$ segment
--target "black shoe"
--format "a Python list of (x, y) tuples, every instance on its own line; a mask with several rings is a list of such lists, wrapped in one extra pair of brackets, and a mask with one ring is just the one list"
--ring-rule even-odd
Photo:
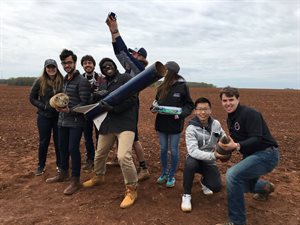
[(267, 201), (269, 196), (273, 191), (274, 193), (275, 187), (275, 185), (273, 183), (269, 182), (266, 186), (264, 192), (260, 193), (257, 193), (253, 195), (253, 199), (257, 200), (258, 201)]
[(38, 176), (42, 175), (45, 171), (45, 167), (39, 166), (38, 166), (36, 170), (35, 175)]

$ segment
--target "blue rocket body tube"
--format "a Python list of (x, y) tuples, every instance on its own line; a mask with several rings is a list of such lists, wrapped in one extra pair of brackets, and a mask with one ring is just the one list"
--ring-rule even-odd
[[(113, 106), (120, 104), (122, 101), (130, 96), (139, 92), (160, 79), (166, 75), (167, 71), (165, 67), (162, 63), (157, 61), (146, 69), (131, 79), (126, 83), (107, 95), (103, 100), (104, 101), (110, 105)], [(102, 114), (102, 113), (106, 111), (99, 105), (95, 107), (86, 113), (85, 112), (85, 117), (90, 120), (92, 120), (96, 117)]]

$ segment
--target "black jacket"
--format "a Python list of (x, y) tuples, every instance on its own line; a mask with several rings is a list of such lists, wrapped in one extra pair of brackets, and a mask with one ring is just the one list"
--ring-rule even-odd
[[(101, 134), (115, 133), (119, 133), (125, 131), (131, 131), (135, 132), (137, 125), (137, 95), (132, 95), (132, 96), (124, 100), (120, 105), (114, 106), (113, 110), (109, 111), (106, 117), (102, 123), (100, 127), (99, 132)], [(124, 84), (131, 79), (130, 75), (126, 73), (121, 75), (118, 71), (114, 77), (107, 77), (106, 80), (108, 94)]]
[(276, 141), (271, 134), (267, 125), (261, 113), (257, 111), (252, 108), (245, 106), (239, 104), (236, 110), (232, 113), (228, 114), (227, 123), (230, 134), (234, 141), (239, 143), (241, 147), (240, 152), (245, 156), (251, 155), (255, 152), (264, 150), (269, 147), (279, 147)]
[(38, 108), (37, 113), (37, 114), (41, 115), (45, 117), (50, 118), (58, 117), (58, 113), (55, 109), (50, 106), (49, 102), (51, 97), (56, 94), (63, 91), (61, 90), (55, 90), (52, 88), (48, 86), (45, 91), (45, 95), (44, 96), (40, 96), (39, 92), (41, 87), (40, 86), (40, 80), (39, 78), (34, 81), (29, 97), (31, 104)]
[(174, 134), (182, 132), (184, 125), (184, 119), (191, 114), (194, 107), (193, 101), (190, 96), (189, 90), (184, 80), (180, 79), (172, 85), (170, 89), (166, 98), (162, 100), (158, 100), (159, 93), (157, 93), (156, 98), (159, 105), (166, 106), (181, 107), (183, 112), (179, 115), (179, 119), (175, 119), (174, 115), (169, 115), (157, 114), (155, 122), (155, 129), (158, 131), (171, 134)]
[(82, 76), (77, 70), (73, 75), (71, 79), (72, 80), (68, 80), (68, 76), (66, 75), (64, 79), (64, 81), (63, 92), (67, 94), (69, 98), (69, 102), (68, 107), (70, 108), (70, 112), (66, 113), (60, 112), (59, 115), (58, 125), (60, 126), (67, 127), (82, 127), (84, 126), (84, 122), (85, 120), (83, 114), (74, 112), (71, 110), (76, 106), (80, 106), (87, 105), (89, 101), (91, 92), (91, 88), (90, 84), (87, 79)]

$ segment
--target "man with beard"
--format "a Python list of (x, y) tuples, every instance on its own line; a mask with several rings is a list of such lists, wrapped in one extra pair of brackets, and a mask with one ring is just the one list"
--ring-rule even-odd
[[(100, 126), (99, 133), (99, 139), (96, 152), (95, 151), (94, 170), (95, 174), (91, 179), (83, 183), (83, 187), (92, 187), (100, 184), (104, 182), (104, 178), (106, 171), (106, 160), (110, 150), (117, 138), (118, 142), (117, 157), (121, 168), (126, 188), (125, 197), (120, 205), (121, 208), (126, 208), (134, 204), (137, 198), (137, 184), (138, 180), (137, 173), (132, 156), (132, 149), (137, 123), (137, 95), (133, 95), (124, 100), (118, 105), (112, 107), (102, 100), (99, 103), (102, 108), (105, 108), (108, 113), (106, 117)], [(115, 63), (110, 58), (103, 58), (99, 64), (102, 73), (106, 78), (106, 86), (109, 94), (130, 80), (131, 76), (128, 74), (120, 74)]]
[[(95, 70), (95, 66), (96, 64), (94, 58), (90, 55), (84, 55), (81, 60), (81, 64), (85, 72), (83, 75), (86, 79), (87, 78), (91, 86), (91, 95), (90, 104), (94, 103), (93, 100), (94, 92), (96, 92), (100, 84), (104, 82), (103, 77), (100, 73), (100, 75), (93, 70)], [(96, 138), (97, 142), (98, 140), (98, 135), (99, 135), (98, 131), (95, 126), (95, 129), (92, 120), (86, 120), (86, 122), (84, 128), (84, 135), (86, 151), (86, 158), (85, 162), (83, 166), (83, 170), (91, 170), (93, 167), (94, 157), (95, 153), (95, 149), (93, 139), (93, 130), (95, 130)]]
[(46, 179), (46, 183), (62, 182), (68, 180), (69, 176), (69, 156), (71, 156), (72, 168), (72, 173), (70, 185), (64, 190), (64, 194), (71, 195), (79, 189), (80, 185), (81, 156), (79, 147), (85, 121), (83, 115), (72, 111), (72, 107), (87, 105), (90, 98), (90, 85), (87, 79), (84, 78), (76, 69), (77, 56), (70, 50), (65, 49), (61, 52), (60, 57), (61, 63), (67, 74), (64, 78), (63, 88), (63, 92), (68, 95), (70, 100), (68, 106), (64, 108), (57, 109), (59, 112), (58, 128), (59, 136), (59, 145), (61, 160), (59, 173), (55, 177)]

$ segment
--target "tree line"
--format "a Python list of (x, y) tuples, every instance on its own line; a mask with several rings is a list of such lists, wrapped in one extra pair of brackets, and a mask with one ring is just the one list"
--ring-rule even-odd
[[(36, 78), (37, 77), (16, 77), (18, 78), (0, 79), (0, 84), (4, 85), (15, 86), (32, 86), (33, 83)], [(187, 82), (187, 84), (189, 87), (193, 87), (210, 88), (216, 88), (216, 86), (212, 84), (201, 82)], [(155, 82), (152, 86), (156, 87), (161, 84), (162, 81)]]

